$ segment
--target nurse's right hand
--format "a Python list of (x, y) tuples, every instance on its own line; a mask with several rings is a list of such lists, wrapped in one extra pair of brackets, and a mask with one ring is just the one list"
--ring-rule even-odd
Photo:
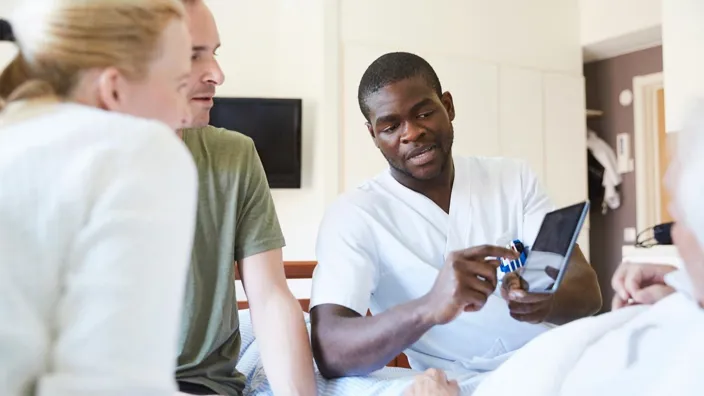
[(485, 245), (452, 252), (448, 257), (431, 290), (423, 299), (431, 315), (432, 323), (437, 325), (449, 323), (463, 312), (475, 312), (482, 308), (491, 294), (495, 291), (497, 284), (496, 271), (500, 264), (497, 258), (518, 259), (516, 251), (496, 246)]
[(612, 311), (628, 305), (645, 304), (653, 304), (674, 292), (673, 288), (665, 284), (664, 278), (667, 274), (676, 270), (675, 266), (656, 264), (643, 264), (623, 262), (616, 271), (612, 279), (612, 286), (615, 292), (615, 295), (612, 302)]

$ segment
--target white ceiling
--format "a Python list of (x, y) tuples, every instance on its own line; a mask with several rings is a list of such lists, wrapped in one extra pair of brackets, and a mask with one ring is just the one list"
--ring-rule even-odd
[(609, 58), (641, 50), (658, 46), (662, 44), (661, 26), (655, 26), (595, 43), (583, 45), (583, 62), (586, 63)]

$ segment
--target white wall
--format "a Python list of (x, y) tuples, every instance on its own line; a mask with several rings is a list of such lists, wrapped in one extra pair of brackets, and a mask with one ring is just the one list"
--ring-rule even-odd
[(662, 0), (579, 0), (581, 19), (581, 44), (590, 45), (651, 28), (660, 26), (662, 18), (661, 5)]
[(218, 95), (235, 96), (300, 97), (304, 100), (303, 161), (303, 188), (299, 190), (273, 190), (274, 198), (288, 245), (284, 251), (285, 260), (313, 260), (317, 227), (326, 207), (341, 192), (384, 169), (386, 165), (369, 138), (356, 102), (357, 83), (367, 65), (385, 51), (410, 50), (426, 57), (436, 68), (445, 88), (453, 92), (457, 106), (455, 153), (518, 156), (528, 159), (558, 204), (571, 203), (586, 197), (586, 162), (584, 120), (584, 100), (577, 0), (537, 0), (530, 3), (518, 0), (448, 0), (441, 2), (422, 0), (261, 0), (254, 2), (243, 0), (209, 0), (220, 28), (223, 45), (219, 59), (228, 79)]
[(325, 86), (323, 77), (325, 57), (324, 45), (325, 41), (324, 0), (207, 0), (219, 26), (222, 44), (218, 59), (226, 75), (226, 82), (218, 91), (219, 96), (283, 97), (303, 99), (302, 188), (290, 190), (272, 190), (280, 220), (287, 243), (284, 254), (286, 260), (314, 260), (313, 243), (325, 204), (325, 134), (330, 132), (325, 130)]
[(666, 132), (674, 132), (681, 131), (686, 117), (694, 100), (704, 99), (704, 57), (701, 50), (702, 42), (704, 42), (704, 2), (700, 0), (667, 0), (663, 7), (663, 67), (666, 102)]
[[(429, 2), (425, 0), (357, 0), (340, 3), (341, 24), (342, 90), (340, 96), (343, 123), (341, 132), (342, 160), (340, 168), (342, 188), (349, 189), (384, 169), (386, 164), (369, 137), (356, 101), (357, 85), (366, 67), (378, 56), (388, 51), (406, 50), (418, 53), (427, 59), (437, 71), (444, 90), (449, 90), (455, 99), (457, 118), (455, 122), (455, 155), (500, 155), (525, 158), (532, 166), (558, 205), (573, 203), (586, 197), (585, 105), (579, 32), (578, 0), (537, 0), (530, 2), (515, 0), (446, 0), (442, 2)], [(581, 243), (588, 245), (586, 228)]]
[[(414, 51), (427, 58), (435, 67), (445, 88), (453, 93), (457, 107), (455, 152), (459, 154), (502, 155), (527, 158), (555, 201), (561, 205), (586, 198), (586, 162), (583, 82), (577, 0), (536, 0), (530, 3), (520, 0), (446, 0), (440, 3), (421, 0), (262, 0), (255, 2), (240, 0), (209, 0), (221, 30), (224, 45), (219, 60), (229, 78), (219, 95), (303, 97), (304, 103), (304, 177), (302, 190), (274, 190), (274, 198), (288, 245), (284, 252), (285, 260), (313, 260), (317, 227), (325, 208), (342, 192), (384, 169), (386, 164), (368, 136), (356, 99), (357, 84), (367, 65), (384, 52), (396, 50)], [(290, 285), (299, 299), (309, 296), (309, 281), (291, 281)], [(588, 253), (588, 224), (580, 241)]]

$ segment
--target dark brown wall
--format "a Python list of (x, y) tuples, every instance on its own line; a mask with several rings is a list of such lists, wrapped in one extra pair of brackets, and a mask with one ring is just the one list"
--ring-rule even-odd
[[(619, 103), (619, 95), (623, 89), (633, 89), (632, 84), (633, 77), (655, 73), (662, 71), (662, 47), (657, 47), (583, 65), (586, 84), (586, 102), (589, 109), (603, 110), (604, 116), (587, 120), (588, 127), (595, 132), (615, 149), (617, 133), (629, 133), (631, 137), (631, 153), (634, 153), (633, 140), (634, 121), (632, 105), (625, 107)], [(606, 215), (601, 215), (601, 202), (593, 202), (590, 218), (590, 260), (598, 274), (604, 299), (604, 310), (609, 310), (613, 294), (610, 284), (611, 277), (621, 260), (621, 249), (624, 244), (623, 231), (625, 227), (636, 227), (636, 196), (635, 171), (623, 175), (623, 182), (620, 189), (621, 195), (621, 207), (614, 211), (609, 210)]]

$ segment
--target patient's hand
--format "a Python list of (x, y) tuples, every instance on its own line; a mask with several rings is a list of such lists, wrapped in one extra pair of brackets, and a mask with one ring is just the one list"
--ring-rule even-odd
[(628, 305), (641, 304), (653, 304), (676, 291), (665, 284), (664, 279), (665, 275), (676, 270), (676, 267), (668, 265), (652, 264), (642, 264), (623, 262), (616, 271), (612, 279), (612, 286), (615, 292), (615, 295), (612, 302), (612, 311)]
[[(554, 300), (554, 294), (530, 293), (526, 291), (527, 286), (518, 273), (515, 271), (505, 275), (502, 281), (501, 293), (503, 298), (507, 301), (511, 317), (518, 321), (536, 324), (544, 322), (551, 312)], [(558, 274), (558, 270), (548, 267), (545, 272), (555, 280)]]
[(459, 395), (459, 387), (456, 381), (448, 381), (444, 372), (434, 369), (429, 369), (424, 373), (416, 377), (413, 384), (404, 392), (404, 396), (455, 396)]

